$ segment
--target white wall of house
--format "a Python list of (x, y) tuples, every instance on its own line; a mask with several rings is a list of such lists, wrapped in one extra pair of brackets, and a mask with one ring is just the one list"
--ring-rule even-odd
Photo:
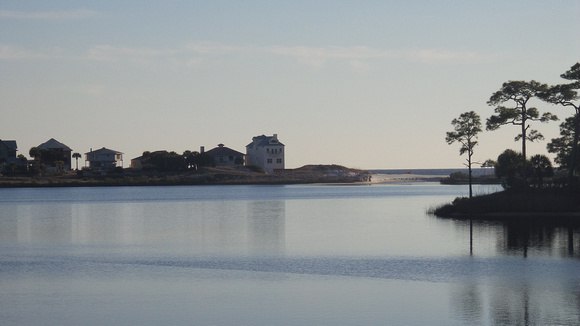
[(285, 169), (285, 148), (284, 144), (280, 143), (276, 133), (272, 136), (261, 136), (253, 137), (253, 142), (246, 146), (246, 164), (256, 166), (261, 168), (268, 173), (272, 173), (274, 170)]

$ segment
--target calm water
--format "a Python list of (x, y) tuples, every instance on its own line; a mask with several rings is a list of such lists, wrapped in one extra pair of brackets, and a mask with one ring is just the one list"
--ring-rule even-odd
[[(49, 189), (0, 189), (0, 325), (541, 325), (580, 325), (580, 228), (566, 225), (540, 225), (522, 226), (497, 223), (474, 223), (471, 228), (469, 222), (442, 220), (424, 214), (427, 209), (466, 194), (467, 187), (420, 183), (407, 185), (338, 186), (333, 185), (75, 188)], [(476, 194), (496, 191), (493, 185), (475, 188)]]

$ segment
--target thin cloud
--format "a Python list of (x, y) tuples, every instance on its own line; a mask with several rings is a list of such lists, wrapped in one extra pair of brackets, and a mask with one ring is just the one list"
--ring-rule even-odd
[(318, 68), (328, 63), (334, 63), (343, 64), (354, 71), (361, 72), (369, 71), (373, 63), (379, 61), (404, 61), (417, 62), (425, 64), (467, 64), (478, 63), (494, 57), (474, 52), (439, 49), (395, 50), (374, 48), (366, 46), (340, 47), (335, 46), (321, 47), (297, 46), (242, 46), (208, 42), (188, 43), (181, 47), (159, 49), (153, 48), (124, 47), (109, 45), (101, 45), (95, 46), (88, 50), (86, 57), (91, 60), (107, 62), (115, 62), (126, 61), (136, 63), (149, 63), (155, 61), (164, 61), (182, 64), (189, 67), (198, 66), (212, 57), (227, 55), (237, 56), (241, 55), (260, 56), (266, 55), (291, 58), (302, 64)]
[(366, 62), (373, 60), (397, 59), (401, 60), (414, 61), (425, 63), (475, 63), (487, 59), (487, 56), (479, 54), (475, 52), (438, 49), (400, 50), (386, 50), (373, 48), (364, 46), (346, 47), (308, 47), (300, 46), (290, 47), (276, 46), (270, 48), (269, 52), (279, 55), (293, 57), (301, 62), (318, 66), (330, 61), (348, 61), (353, 66), (367, 66)]
[(29, 60), (48, 59), (61, 57), (61, 49), (49, 49), (41, 51), (33, 50), (26, 48), (21, 47), (7, 44), (0, 44), (0, 60)]
[(97, 12), (90, 10), (78, 9), (80, 10), (56, 11), (20, 11), (0, 10), (0, 19), (25, 20), (72, 20), (89, 18), (97, 15)]
[(159, 49), (155, 48), (131, 47), (108, 45), (98, 45), (91, 48), (87, 51), (85, 57), (90, 60), (105, 62), (128, 62), (140, 64), (147, 64), (156, 61), (164, 61), (174, 65), (181, 65), (187, 67), (196, 67), (200, 65), (205, 61), (204, 59), (219, 55), (228, 54), (240, 54), (244, 52), (252, 51), (250, 47), (233, 46), (216, 43), (201, 42), (199, 43), (191, 43), (181, 47)]
[(252, 47), (244, 46), (226, 45), (226, 44), (210, 42), (198, 42), (192, 43), (186, 45), (183, 50), (187, 52), (193, 52), (197, 54), (206, 54), (208, 55), (213, 54), (217, 54), (238, 53), (252, 51)]
[(444, 63), (448, 62), (457, 63), (470, 63), (479, 62), (487, 59), (487, 57), (483, 55), (479, 54), (475, 52), (465, 51), (455, 51), (440, 49), (421, 49), (423, 50), (409, 51), (406, 55), (409, 59), (426, 63)]
[(383, 51), (364, 46), (346, 47), (317, 47), (295, 46), (290, 47), (282, 46), (275, 46), (267, 48), (267, 51), (273, 54), (295, 58), (300, 62), (310, 65), (319, 67), (321, 66), (329, 61), (348, 61), (352, 67), (356, 66), (360, 68), (365, 60), (389, 57), (390, 53), (387, 51)]
[(167, 49), (140, 48), (128, 47), (120, 47), (109, 45), (98, 45), (88, 50), (87, 57), (92, 60), (101, 61), (111, 61), (113, 62), (127, 60), (132, 60), (145, 61), (156, 58), (168, 57), (173, 55), (177, 52), (175, 50)]

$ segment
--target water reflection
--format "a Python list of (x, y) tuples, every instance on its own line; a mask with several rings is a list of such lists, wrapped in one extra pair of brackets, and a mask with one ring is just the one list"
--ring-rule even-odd
[(285, 226), (285, 201), (278, 200), (274, 201), (251, 201), (247, 203), (247, 219), (248, 227), (247, 232), (249, 240), (248, 243), (250, 252), (254, 254), (267, 255), (282, 255), (285, 251), (286, 235)]
[(509, 254), (521, 255), (526, 258), (530, 252), (544, 253), (550, 255), (567, 256), (569, 257), (580, 258), (580, 251), (578, 248), (580, 241), (574, 241), (574, 239), (580, 240), (580, 229), (571, 225), (563, 226), (546, 225), (539, 223), (526, 224), (526, 223), (511, 222), (505, 224), (503, 239), (498, 239), (497, 248), (502, 252)]
[(490, 324), (499, 325), (577, 325), (580, 321), (579, 309), (580, 305), (580, 285), (575, 283), (565, 284), (528, 279), (525, 275), (518, 279), (504, 280), (491, 286), (472, 282), (456, 283), (451, 295), (452, 306), (458, 319), (467, 325), (485, 325)]
[(38, 244), (105, 245), (110, 247), (129, 246), (162, 246), (171, 247), (183, 253), (205, 254), (218, 253), (225, 254), (242, 253), (276, 255), (283, 254), (285, 250), (285, 200), (265, 200), (263, 201), (244, 201), (223, 203), (218, 201), (181, 202), (177, 204), (172, 202), (114, 203), (87, 203), (81, 204), (64, 202), (40, 205), (18, 204), (4, 205), (0, 213), (0, 243), (13, 244)]
[(73, 214), (71, 205), (60, 205), (48, 206), (32, 205), (28, 206), (18, 205), (9, 205), (2, 208), (0, 215), (0, 242), (13, 243), (50, 243), (59, 244), (72, 242), (73, 237)]
[(459, 220), (454, 221), (457, 228), (462, 229), (469, 238), (469, 251), (471, 255), (477, 255), (478, 251), (477, 244), (479, 239), (492, 237), (495, 241), (496, 252), (506, 255), (527, 257), (533, 255), (567, 257), (580, 258), (580, 223), (573, 221), (547, 221), (539, 219), (528, 220), (512, 219), (507, 221)]
[[(542, 279), (525, 274), (525, 269), (516, 276), (499, 280), (493, 279), (491, 285), (472, 281), (456, 283), (452, 295), (452, 302), (456, 315), (463, 323), (472, 325), (483, 324), (506, 325), (533, 325), (552, 324), (571, 325), (580, 323), (580, 284), (574, 281), (560, 281), (571, 275), (556, 275), (547, 272)], [(580, 228), (577, 222), (569, 221), (524, 220), (512, 219), (504, 222), (496, 221), (468, 220), (453, 221), (469, 238), (469, 251), (472, 256), (478, 257), (478, 245), (486, 242), (478, 241), (491, 235), (495, 240), (495, 249), (502, 255), (526, 258), (548, 256), (556, 256), (564, 258), (580, 259)], [(579, 271), (571, 270), (573, 276)]]

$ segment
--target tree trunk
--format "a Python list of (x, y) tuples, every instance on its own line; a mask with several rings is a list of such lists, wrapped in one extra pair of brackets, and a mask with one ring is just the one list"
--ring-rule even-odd
[(527, 186), (527, 159), (526, 148), (527, 132), (526, 121), (525, 116), (522, 120), (522, 173), (523, 181)]
[(469, 154), (468, 157), (468, 174), (469, 192), (469, 198), (472, 198), (472, 167), (471, 154)]
[(577, 152), (579, 137), (580, 139), (580, 112), (577, 110), (574, 122), (575, 122), (574, 134), (571, 155), (569, 164), (568, 179), (569, 185), (571, 186), (574, 180), (574, 173), (576, 169), (578, 150)]

